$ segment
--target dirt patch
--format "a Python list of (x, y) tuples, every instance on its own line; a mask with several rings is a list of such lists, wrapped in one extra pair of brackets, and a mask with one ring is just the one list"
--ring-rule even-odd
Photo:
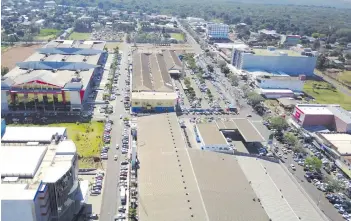
[(28, 58), (35, 50), (43, 46), (41, 45), (33, 45), (29, 46), (19, 46), (13, 47), (4, 52), (1, 53), (1, 57), (2, 57), (1, 61), (1, 65), (9, 68), (10, 70), (14, 68), (15, 67), (17, 62), (21, 62)]

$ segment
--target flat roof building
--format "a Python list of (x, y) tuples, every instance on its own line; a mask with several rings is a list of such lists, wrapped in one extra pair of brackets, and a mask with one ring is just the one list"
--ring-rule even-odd
[(331, 147), (338, 152), (343, 156), (351, 156), (351, 136), (350, 134), (342, 133), (320, 133), (319, 135), (330, 144)]
[(233, 150), (229, 145), (226, 140), (224, 136), (215, 123), (199, 123), (201, 124), (196, 124), (196, 130), (201, 142), (201, 149), (203, 150), (207, 150), (216, 152), (233, 153)]
[(258, 201), (253, 201), (253, 198), (257, 198), (240, 168), (235, 157), (231, 155), (187, 148), (175, 113), (168, 113), (141, 117), (137, 118), (138, 141), (138, 158), (141, 166), (138, 172), (139, 201), (144, 205), (138, 208), (140, 220), (160, 221), (197, 220), (201, 221), (222, 220), (238, 221), (242, 220), (259, 221), (268, 221), (269, 217)]
[[(81, 191), (78, 179), (78, 158), (75, 145), (72, 140), (67, 140), (66, 134), (62, 133), (67, 128), (25, 127), (7, 127), (4, 137), (9, 139), (2, 139), (2, 145), (0, 149), (0, 169), (2, 186), (1, 201), (2, 212), (1, 215), (1, 220), (6, 221), (21, 220), (25, 221), (44, 220), (44, 221), (54, 219), (61, 221), (72, 220), (81, 208), (84, 202), (82, 196), (86, 194)], [(26, 134), (35, 134), (36, 140), (29, 137), (21, 137), (21, 133)], [(44, 129), (52, 132), (51, 136), (48, 131), (39, 140), (40, 134)], [(18, 139), (16, 140), (13, 134), (16, 130)], [(51, 138), (48, 143), (49, 136)]]
[(231, 62), (232, 65), (239, 69), (249, 70), (263, 70), (271, 72), (283, 72), (289, 75), (297, 76), (303, 74), (309, 76), (314, 75), (314, 70), (316, 63), (316, 57), (312, 54), (307, 54), (304, 52), (299, 52), (291, 50), (276, 50), (275, 47), (267, 47), (267, 49), (234, 49), (233, 52)]
[(343, 132), (351, 132), (351, 113), (343, 109), (340, 105), (334, 104), (297, 104), (294, 109), (293, 114), (293, 119), (303, 127), (308, 128), (319, 126), (323, 126), (327, 128), (332, 131)]
[(15, 68), (2, 77), (1, 91), (2, 93), (1, 102), (2, 114), (16, 112), (20, 113), (27, 112), (63, 112), (83, 109), (82, 105), (86, 100), (91, 89), (94, 85), (94, 76), (101, 72), (100, 66), (105, 60), (106, 54), (104, 50), (105, 42), (99, 41), (86, 41), (56, 40), (50, 42), (43, 47), (39, 49), (24, 61), (17, 63)]
[(276, 75), (262, 75), (256, 77), (257, 86), (260, 88), (265, 89), (286, 89), (298, 92), (302, 92), (304, 84), (303, 77), (282, 76)]

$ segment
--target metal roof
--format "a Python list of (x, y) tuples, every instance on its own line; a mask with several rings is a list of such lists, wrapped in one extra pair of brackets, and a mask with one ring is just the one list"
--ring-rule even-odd
[(40, 54), (52, 54), (71, 55), (95, 55), (100, 54), (104, 52), (103, 50), (99, 50), (86, 48), (41, 48), (37, 50)]
[(259, 131), (248, 119), (242, 118), (235, 118), (237, 119), (232, 119), (238, 129), (238, 130), (246, 142), (264, 142), (265, 140), (265, 138), (261, 135)]
[(261, 204), (258, 200), (252, 200), (257, 197), (236, 160), (235, 156), (226, 154), (206, 151), (202, 151), (197, 149), (188, 149), (189, 154), (202, 197), (210, 221), (268, 221), (269, 218)]
[(144, 53), (135, 52), (133, 55), (133, 80), (132, 85), (134, 91), (149, 91), (166, 92), (170, 92), (174, 91), (172, 81), (167, 69), (165, 61), (162, 54), (154, 53)]
[(95, 68), (100, 66), (96, 65), (89, 64), (82, 62), (65, 62), (45, 61), (29, 61), (27, 62), (20, 62), (16, 64), (19, 68), (23, 69), (42, 70), (55, 70), (53, 69), (62, 70), (87, 70)]

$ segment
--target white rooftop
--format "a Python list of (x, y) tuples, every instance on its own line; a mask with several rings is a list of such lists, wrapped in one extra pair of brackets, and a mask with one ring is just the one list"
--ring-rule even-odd
[(351, 136), (350, 134), (340, 133), (335, 134), (331, 133), (329, 134), (321, 134), (322, 138), (323, 137), (336, 147), (338, 152), (343, 155), (351, 155)]
[(47, 150), (47, 146), (2, 146), (0, 149), (0, 172), (2, 177), (25, 177), (32, 178), (36, 173), (38, 169)]
[(3, 184), (2, 182), (1, 187), (1, 200), (33, 200), (37, 191), (38, 190), (32, 189), (28, 189), (28, 184)]
[(52, 140), (52, 136), (58, 133), (58, 135), (64, 135), (66, 131), (66, 127), (6, 127), (6, 131), (3, 137), (2, 138), (2, 142), (49, 142)]
[(292, 90), (284, 89), (260, 89), (260, 91), (262, 94), (269, 93), (293, 93), (293, 92)]
[(295, 106), (305, 114), (310, 115), (333, 115), (333, 113), (329, 110), (327, 105), (319, 105), (299, 104)]

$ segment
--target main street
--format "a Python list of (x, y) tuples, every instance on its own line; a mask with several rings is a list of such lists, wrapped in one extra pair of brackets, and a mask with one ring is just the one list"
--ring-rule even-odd
[[(287, 173), (290, 173), (295, 182), (299, 185), (304, 193), (313, 201), (315, 206), (319, 208), (329, 219), (335, 221), (340, 221), (344, 219), (342, 217), (329, 201), (325, 198), (324, 193), (320, 191), (312, 184), (307, 182), (304, 177), (305, 172), (304, 172), (302, 167), (297, 165), (293, 159), (291, 154), (289, 154), (286, 160), (284, 158), (282, 164), (287, 171)], [(207, 64), (210, 64), (214, 66), (215, 72), (214, 76), (220, 87), (226, 96), (230, 99), (238, 101), (238, 106), (240, 106), (239, 113), (238, 115), (226, 115), (220, 116), (216, 115), (212, 117), (219, 118), (230, 118), (245, 117), (250, 114), (253, 121), (258, 121), (262, 122), (263, 118), (255, 113), (250, 105), (248, 105), (244, 98), (240, 97), (240, 88), (247, 83), (239, 78), (239, 85), (235, 87), (231, 85), (227, 77), (224, 76), (213, 63), (208, 59), (204, 58)], [(289, 165), (293, 163), (296, 167), (296, 171), (293, 171)], [(193, 115), (191, 116), (181, 116), (184, 117), (199, 117), (199, 115)]]
[[(112, 221), (114, 217), (117, 213), (117, 209), (120, 204), (120, 195), (118, 184), (119, 181), (120, 163), (124, 158), (120, 150), (116, 150), (116, 143), (121, 147), (121, 141), (123, 129), (124, 127), (123, 120), (120, 119), (120, 115), (126, 116), (123, 102), (120, 102), (122, 96), (123, 100), (123, 95), (122, 91), (125, 87), (125, 82), (128, 72), (124, 69), (128, 68), (128, 59), (129, 47), (127, 44), (123, 44), (119, 47), (122, 54), (120, 69), (118, 72), (122, 74), (119, 76), (118, 85), (119, 90), (122, 95), (117, 97), (113, 104), (115, 106), (114, 113), (110, 115), (110, 119), (114, 122), (112, 131), (111, 132), (111, 141), (108, 160), (107, 161), (107, 165), (104, 186), (100, 216), (100, 221)], [(114, 155), (118, 155), (118, 159), (116, 162), (114, 159)]]

